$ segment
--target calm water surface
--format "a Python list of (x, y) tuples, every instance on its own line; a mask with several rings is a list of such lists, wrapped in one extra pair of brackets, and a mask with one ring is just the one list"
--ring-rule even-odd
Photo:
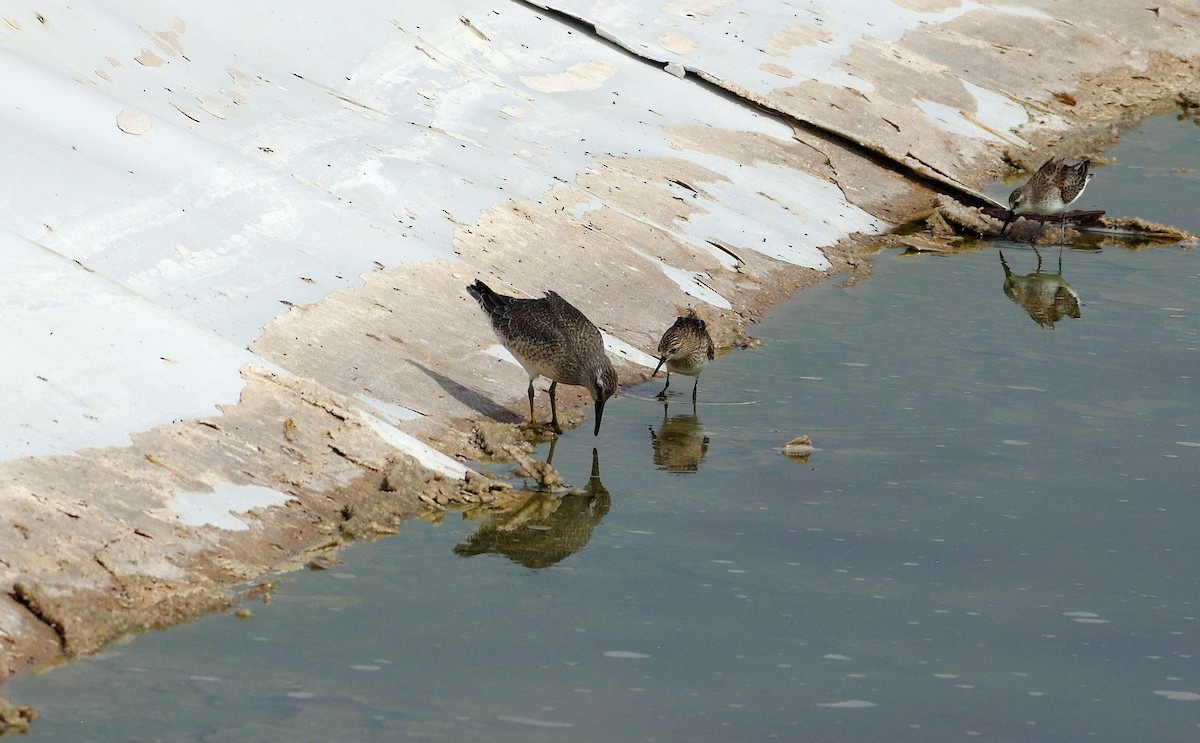
[[(1200, 408), (1200, 261), (1186, 246), (1144, 250), (1080, 240), (1080, 250), (1041, 249), (1010, 243), (984, 243), (953, 257), (878, 255), (872, 276), (849, 287), (830, 282), (780, 307), (754, 331), (764, 347), (723, 356), (704, 374), (694, 414), (685, 377), (667, 408), (652, 399), (661, 382), (628, 389), (609, 405), (600, 439), (583, 428), (559, 440), (552, 464), (588, 492), (559, 502), (536, 497), (510, 514), (406, 523), (400, 536), (344, 550), (332, 570), (283, 575), (273, 601), (242, 622), (227, 614), (154, 635), (8, 687), (10, 700), (40, 707), (30, 741), (385, 741), (405, 737), (460, 741), (929, 741), (1200, 740)], [(1101, 169), (1078, 206), (1157, 219), (1200, 232), (1200, 126), (1154, 119), (1110, 153), (1117, 163)], [(819, 450), (803, 463), (784, 457), (777, 448), (797, 434), (809, 434)]]

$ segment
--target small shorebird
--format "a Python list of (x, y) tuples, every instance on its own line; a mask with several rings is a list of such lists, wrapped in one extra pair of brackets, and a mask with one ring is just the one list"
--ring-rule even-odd
[(1090, 161), (1085, 159), (1076, 165), (1068, 165), (1062, 158), (1052, 158), (1043, 164), (1025, 184), (1013, 190), (1009, 198), (1010, 211), (1001, 232), (1020, 214), (1060, 215), (1061, 239), (1065, 241), (1065, 214), (1068, 207), (1077, 200), (1094, 174), (1089, 173)]
[(528, 299), (498, 294), (481, 281), (477, 280), (466, 289), (478, 302), (490, 319), (492, 327), (501, 344), (514, 356), (529, 375), (528, 395), (530, 406), (530, 424), (534, 423), (534, 382), (540, 375), (550, 379), (551, 425), (555, 433), (561, 433), (556, 410), (556, 387), (559, 382), (586, 387), (594, 402), (595, 416), (594, 435), (598, 435), (605, 402), (617, 390), (617, 375), (604, 349), (602, 336), (598, 328), (577, 309), (552, 291), (546, 291), (544, 298)]
[(688, 315), (678, 317), (674, 324), (663, 334), (658, 347), (659, 361), (652, 374), (653, 377), (665, 363), (667, 370), (666, 384), (657, 397), (664, 397), (669, 386), (671, 372), (696, 377), (692, 393), (693, 402), (696, 399), (699, 375), (714, 357), (714, 345), (704, 321), (696, 317), (693, 311), (689, 311)]

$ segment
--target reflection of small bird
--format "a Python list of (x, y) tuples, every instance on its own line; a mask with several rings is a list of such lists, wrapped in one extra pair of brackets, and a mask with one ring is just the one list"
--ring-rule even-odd
[(1067, 208), (1078, 199), (1094, 174), (1089, 173), (1090, 161), (1084, 160), (1076, 165), (1068, 165), (1062, 158), (1052, 158), (1043, 164), (1027, 182), (1013, 190), (1009, 197), (1010, 210), (1001, 232), (1020, 214), (1048, 215), (1060, 215), (1061, 238), (1065, 240), (1065, 215)]
[(663, 398), (670, 384), (670, 373), (674, 372), (695, 377), (692, 396), (695, 401), (698, 385), (698, 377), (715, 355), (714, 345), (704, 321), (696, 317), (693, 311), (689, 311), (688, 315), (678, 317), (675, 322), (663, 335), (658, 346), (659, 361), (652, 374), (656, 375), (659, 369), (665, 364), (667, 368), (667, 377), (666, 384), (658, 396)]
[(698, 470), (700, 464), (708, 453), (709, 437), (703, 435), (703, 430), (695, 411), (695, 401), (690, 414), (668, 417), (668, 405), (664, 402), (664, 420), (656, 433), (652, 427), (650, 430), (655, 463), (658, 468), (674, 472), (693, 472)]
[(1025, 275), (1014, 275), (1001, 251), (1000, 258), (1005, 274), (1004, 292), (1013, 302), (1021, 306), (1033, 320), (1043, 327), (1053, 328), (1056, 323), (1064, 317), (1081, 318), (1080, 298), (1062, 276), (1062, 258), (1060, 249), (1059, 262), (1059, 274), (1044, 274), (1041, 270), (1041, 256), (1038, 252), (1038, 263), (1036, 272)]
[(542, 299), (517, 298), (496, 293), (480, 280), (466, 288), (489, 316), (493, 329), (502, 345), (513, 355), (529, 375), (530, 423), (534, 422), (534, 382), (540, 375), (550, 379), (551, 425), (556, 434), (561, 432), (557, 417), (555, 392), (558, 382), (585, 387), (593, 399), (595, 411), (595, 436), (599, 433), (605, 401), (617, 390), (617, 375), (604, 349), (602, 336), (598, 328), (577, 309), (553, 291), (547, 291)]

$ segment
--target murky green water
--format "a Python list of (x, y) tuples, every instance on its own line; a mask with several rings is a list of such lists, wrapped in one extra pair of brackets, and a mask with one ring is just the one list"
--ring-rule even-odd
[[(384, 741), (406, 737), (461, 741), (805, 740), (1180, 741), (1200, 739), (1200, 308), (1200, 260), (1188, 248), (1064, 250), (1042, 249), (1042, 276), (1030, 247), (1001, 242), (947, 257), (880, 255), (872, 276), (849, 288), (830, 282), (780, 307), (756, 331), (764, 347), (721, 357), (703, 376), (694, 416), (685, 382), (667, 409), (651, 398), (661, 383), (630, 389), (610, 404), (599, 440), (583, 428), (560, 439), (552, 463), (588, 493), (562, 500), (533, 499), (519, 512), (485, 519), (406, 524), (398, 537), (345, 550), (333, 570), (285, 575), (273, 600), (242, 622), (227, 614), (155, 635), (9, 687), (6, 695), (43, 713), (28, 739), (87, 741)], [(1172, 222), (1200, 232), (1200, 128), (1159, 118), (1116, 148), (1078, 206)], [(801, 464), (777, 451), (796, 434), (809, 434), (819, 450)], [(1007, 293), (1000, 249), (1013, 273)], [(595, 444), (599, 478), (589, 481)]]

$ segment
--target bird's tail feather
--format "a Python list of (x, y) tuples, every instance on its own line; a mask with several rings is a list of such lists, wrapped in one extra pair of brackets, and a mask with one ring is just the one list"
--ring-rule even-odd
[(477, 301), (480, 305), (489, 315), (494, 313), (504, 307), (511, 298), (497, 293), (488, 286), (481, 280), (477, 279), (474, 284), (467, 286), (467, 290)]

